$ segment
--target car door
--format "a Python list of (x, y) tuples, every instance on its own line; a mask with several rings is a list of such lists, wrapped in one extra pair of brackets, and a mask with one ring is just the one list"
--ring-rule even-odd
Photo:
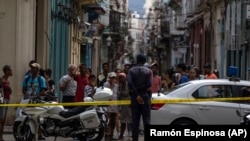
[[(199, 120), (199, 124), (238, 124), (240, 119), (236, 114), (236, 110), (240, 110), (239, 103), (230, 101), (204, 101), (202, 102), (194, 102), (192, 103), (192, 107), (196, 114)], [(198, 88), (192, 95), (194, 98), (198, 99), (202, 99), (207, 100), (205, 99), (222, 98), (229, 98), (233, 97), (233, 94), (231, 85), (206, 85)]]
[[(237, 97), (248, 98), (250, 97), (250, 86), (246, 85), (238, 85), (234, 87), (236, 88), (234, 89), (237, 89)], [(241, 115), (247, 115), (245, 114), (250, 113), (250, 100), (238, 100), (240, 101), (236, 101), (240, 104), (240, 109), (241, 107), (240, 111)]]

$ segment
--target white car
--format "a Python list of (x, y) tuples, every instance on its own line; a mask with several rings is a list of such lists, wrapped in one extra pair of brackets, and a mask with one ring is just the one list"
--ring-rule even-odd
[[(235, 101), (231, 99), (230, 101), (213, 101), (215, 100), (207, 101), (174, 103), (152, 104), (151, 117), (151, 124), (154, 125), (200, 125), (219, 124), (223, 125), (230, 124), (230, 125), (234, 124), (239, 125), (242, 118), (236, 114), (236, 109), (243, 115), (250, 112), (250, 100), (239, 101)], [(154, 93), (152, 96), (152, 100), (165, 100), (183, 98), (187, 98), (192, 100), (199, 99), (227, 98), (242, 97), (249, 97), (250, 89), (250, 81), (246, 81), (242, 80), (238, 81), (234, 81), (226, 79), (208, 79), (206, 80), (198, 80), (190, 81), (181, 85), (177, 86), (168, 92), (164, 94), (160, 93), (158, 94)]]

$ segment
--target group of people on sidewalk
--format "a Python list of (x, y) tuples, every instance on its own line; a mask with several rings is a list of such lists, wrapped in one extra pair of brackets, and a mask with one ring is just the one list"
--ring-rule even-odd
[[(55, 86), (55, 82), (51, 79), (51, 73), (52, 73), (51, 69), (42, 70), (39, 64), (34, 60), (30, 60), (29, 65), (30, 69), (24, 74), (24, 77), (22, 83), (22, 87), (23, 99), (27, 99), (28, 98), (32, 95), (38, 95), (36, 94), (43, 95), (54, 95)], [(10, 96), (12, 93), (12, 91), (9, 79), (13, 74), (13, 70), (12, 69), (8, 64), (3, 67), (3, 71), (4, 75), (0, 78), (0, 99), (2, 96), (3, 100), (2, 99), (1, 104), (8, 104), (10, 100)], [(4, 141), (3, 136), (4, 126), (8, 107), (6, 106), (1, 106), (0, 109), (0, 141)], [(39, 135), (38, 139), (41, 140), (45, 140), (45, 139), (42, 135), (42, 134), (39, 129), (38, 133)], [(21, 112), (21, 110), (19, 107), (16, 111), (16, 116), (20, 116)]]
[[(128, 129), (128, 136), (132, 137), (132, 141), (138, 141), (140, 119), (142, 118), (144, 126), (150, 125), (151, 94), (156, 92), (169, 90), (175, 86), (192, 80), (201, 79), (217, 79), (216, 73), (212, 72), (210, 64), (205, 64), (204, 69), (205, 73), (204, 78), (200, 74), (199, 69), (193, 66), (189, 67), (185, 64), (181, 63), (176, 66), (176, 71), (173, 67), (169, 68), (160, 75), (159, 76), (158, 64), (154, 63), (149, 66), (145, 66), (146, 58), (144, 54), (139, 54), (136, 58), (137, 61), (135, 65), (129, 64), (128, 63), (124, 64), (123, 68), (118, 68), (110, 72), (109, 63), (102, 63), (102, 72), (96, 75), (91, 73), (91, 69), (87, 68), (85, 64), (81, 64), (78, 66), (71, 64), (68, 67), (68, 73), (62, 76), (59, 81), (59, 87), (61, 92), (62, 102), (80, 102), (84, 101), (84, 97), (93, 97), (96, 88), (102, 86), (110, 88), (113, 92), (112, 98), (109, 100), (131, 100), (131, 105), (118, 105), (108, 106), (108, 110), (107, 113), (110, 119), (109, 126), (105, 132), (105, 139), (113, 139), (115, 128), (119, 135), (118, 139), (122, 140), (124, 137), (125, 130)], [(23, 99), (29, 98), (29, 96), (38, 94), (41, 95), (50, 95), (54, 96), (55, 84), (54, 80), (51, 79), (52, 71), (51, 69), (42, 70), (39, 64), (33, 59), (29, 64), (30, 70), (25, 75), (22, 84)], [(0, 78), (0, 91), (4, 96), (2, 103), (8, 103), (12, 92), (9, 80), (8, 79), (13, 73), (11, 67), (6, 64), (3, 68), (4, 75)], [(0, 141), (3, 141), (3, 127), (8, 107), (0, 107)], [(39, 140), (45, 140), (41, 133), (39, 133)], [(74, 107), (68, 105), (65, 109), (70, 109)]]

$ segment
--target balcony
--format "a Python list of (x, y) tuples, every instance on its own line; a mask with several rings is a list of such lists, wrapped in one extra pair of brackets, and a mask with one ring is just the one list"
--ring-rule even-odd
[(86, 11), (96, 11), (94, 12), (100, 15), (104, 15), (105, 13), (105, 7), (104, 2), (103, 4), (101, 0), (80, 0), (79, 3), (80, 7), (84, 8)]
[(172, 8), (173, 10), (177, 10), (181, 8), (181, 0), (170, 0), (168, 4), (168, 6)]
[(115, 11), (111, 11), (110, 14), (110, 22), (109, 26), (110, 24), (110, 29), (112, 32), (119, 33), (120, 29), (120, 25), (121, 21), (120, 23), (121, 15), (119, 12)]
[(170, 36), (170, 22), (168, 21), (162, 21), (161, 24), (162, 25), (161, 28), (161, 32), (163, 36), (163, 38), (169, 38)]
[(99, 0), (79, 0), (79, 3), (82, 7), (83, 5), (86, 6), (98, 6), (100, 5), (98, 4), (102, 2)]
[(176, 29), (179, 30), (185, 30), (187, 28), (187, 24), (185, 22), (185, 16), (180, 16), (178, 17), (177, 18)]
[(187, 1), (187, 17), (190, 18), (194, 16), (195, 14), (200, 13), (200, 7), (202, 3), (202, 1), (200, 0), (193, 0), (191, 1)]

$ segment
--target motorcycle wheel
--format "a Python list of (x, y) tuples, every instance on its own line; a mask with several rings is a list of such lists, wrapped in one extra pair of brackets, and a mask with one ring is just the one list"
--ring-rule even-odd
[(103, 139), (105, 130), (104, 127), (104, 125), (102, 124), (100, 124), (100, 127), (96, 129), (93, 129), (91, 133), (86, 133), (84, 137), (83, 135), (78, 136), (78, 139), (81, 141), (86, 141), (86, 139), (89, 141), (101, 141)]
[[(14, 121), (13, 130), (13, 135), (16, 141), (32, 141), (32, 140), (34, 137), (34, 135), (31, 131), (30, 126), (26, 124), (24, 126), (26, 127), (21, 127), (21, 121), (16, 121), (15, 123)], [(23, 132), (22, 130), (23, 128)]]

